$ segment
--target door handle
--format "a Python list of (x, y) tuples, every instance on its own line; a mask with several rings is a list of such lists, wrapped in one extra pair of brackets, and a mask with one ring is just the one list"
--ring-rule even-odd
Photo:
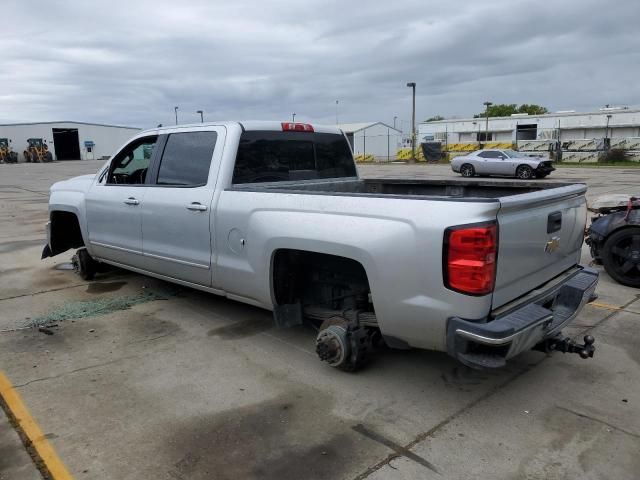
[(187, 205), (186, 209), (193, 211), (205, 211), (207, 210), (207, 206), (203, 205), (198, 202), (192, 202), (191, 204)]
[(138, 205), (140, 202), (136, 199), (134, 197), (130, 197), (125, 200), (124, 201), (125, 204), (132, 205)]

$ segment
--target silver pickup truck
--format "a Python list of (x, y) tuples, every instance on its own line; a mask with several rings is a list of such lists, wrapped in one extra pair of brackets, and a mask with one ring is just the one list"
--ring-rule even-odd
[(76, 261), (80, 273), (88, 280), (106, 263), (271, 310), (279, 327), (307, 322), (317, 327), (316, 350), (321, 360), (344, 370), (356, 370), (376, 345), (444, 351), (471, 367), (499, 367), (516, 354), (532, 348), (578, 353), (584, 358), (594, 355), (593, 339), (587, 337), (583, 345), (561, 336), (560, 332), (595, 295), (598, 273), (579, 265), (586, 217), (585, 184), (513, 183), (466, 179), (439, 180), (359, 179), (347, 137), (337, 127), (275, 122), (229, 122), (153, 129), (137, 134), (96, 173), (53, 184), (50, 192), (48, 238), (43, 258), (77, 247)]

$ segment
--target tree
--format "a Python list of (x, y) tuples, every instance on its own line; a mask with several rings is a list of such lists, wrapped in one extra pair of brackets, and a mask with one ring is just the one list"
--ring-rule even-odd
[(446, 119), (442, 116), (440, 115), (436, 115), (427, 119), (426, 122), (430, 122), (443, 120)]
[[(488, 107), (488, 117), (501, 117), (519, 113), (526, 113), (530, 115), (536, 115), (543, 114), (548, 112), (547, 108), (534, 104), (522, 104), (518, 107), (517, 104), (495, 104)], [(474, 118), (481, 118), (487, 116), (487, 111), (474, 115)]]
[(548, 113), (548, 109), (542, 106), (534, 104), (522, 104), (518, 109), (518, 113), (527, 113), (530, 115), (537, 115), (544, 114)]

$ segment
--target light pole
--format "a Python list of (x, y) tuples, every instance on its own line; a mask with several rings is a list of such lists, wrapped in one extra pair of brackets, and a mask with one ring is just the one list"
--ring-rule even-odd
[(295, 119), (296, 113), (292, 113), (292, 122), (295, 122)]
[(393, 126), (395, 130), (396, 128), (396, 126), (397, 116), (394, 116), (393, 119)]
[(335, 106), (336, 110), (336, 126), (339, 123), (338, 118), (338, 108), (339, 100), (336, 100), (335, 102), (336, 108)]
[(203, 110), (197, 110), (196, 113), (200, 114), (201, 118), (201, 123), (203, 123)]
[(412, 153), (410, 163), (415, 163), (416, 159), (415, 154), (415, 142), (416, 138), (415, 125), (415, 98), (416, 82), (409, 82), (406, 86), (412, 88), (412, 125), (411, 129), (412, 147)]
[(612, 116), (613, 115), (609, 114), (605, 117), (607, 117), (606, 127), (605, 134), (605, 138), (609, 138), (609, 123)]
[(488, 130), (489, 112), (489, 108), (492, 104), (493, 106), (492, 102), (486, 101), (482, 104), (484, 104), (486, 108), (486, 120), (485, 139), (485, 143), (489, 142), (488, 141)]
[(175, 119), (175, 123), (177, 126), (178, 122), (178, 106), (176, 106), (174, 107)]

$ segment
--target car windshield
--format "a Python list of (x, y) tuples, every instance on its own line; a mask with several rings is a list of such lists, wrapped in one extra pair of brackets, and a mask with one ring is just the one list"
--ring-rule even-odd
[(526, 155), (520, 152), (512, 150), (505, 150), (503, 151), (508, 157), (513, 158), (517, 158), (526, 157)]

